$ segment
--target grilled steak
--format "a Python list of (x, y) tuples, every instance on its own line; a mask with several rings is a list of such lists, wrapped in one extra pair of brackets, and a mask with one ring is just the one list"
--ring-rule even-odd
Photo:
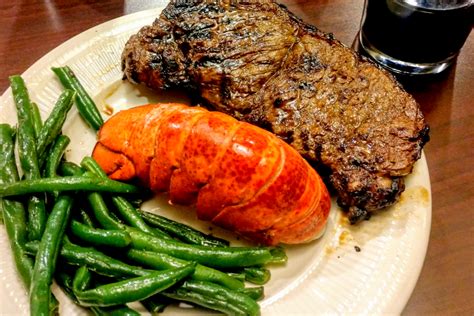
[(376, 66), (316, 27), (304, 23), (282, 6), (270, 1), (177, 1), (169, 4), (153, 25), (144, 27), (127, 42), (122, 57), (124, 76), (132, 82), (144, 84), (154, 89), (182, 87), (196, 91), (207, 106), (270, 130), (295, 148), (328, 178), (338, 197), (339, 204), (348, 211), (352, 222), (365, 217), (371, 212), (393, 204), (404, 189), (403, 177), (411, 172), (414, 163), (420, 156), (423, 145), (428, 139), (428, 127), (416, 101), (406, 93), (390, 74)]

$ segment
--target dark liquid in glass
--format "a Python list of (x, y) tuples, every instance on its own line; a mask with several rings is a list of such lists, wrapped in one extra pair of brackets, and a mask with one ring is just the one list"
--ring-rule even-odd
[[(471, 2), (463, 5), (456, 5), (452, 8), (434, 9), (428, 4), (434, 0), (417, 1), (389, 0), (366, 0), (366, 16), (362, 26), (362, 38), (384, 54), (402, 61), (414, 63), (434, 63), (442, 61), (454, 56), (458, 53), (469, 34), (473, 24), (474, 7)], [(452, 0), (438, 0), (437, 3), (457, 3)]]

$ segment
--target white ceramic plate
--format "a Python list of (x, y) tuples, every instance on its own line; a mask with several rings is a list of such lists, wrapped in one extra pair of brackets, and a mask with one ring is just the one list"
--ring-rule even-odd
[[(334, 202), (326, 232), (322, 238), (310, 244), (291, 247), (287, 247), (288, 263), (285, 267), (272, 268), (272, 280), (265, 286), (266, 297), (261, 303), (262, 315), (367, 314), (397, 314), (402, 311), (417, 281), (425, 255), (429, 236), (431, 217), (431, 196), (429, 175), (424, 155), (416, 164), (413, 173), (407, 178), (406, 189), (399, 203), (387, 210), (356, 226), (349, 226)], [(186, 102), (185, 94), (154, 94), (144, 88), (121, 82), (120, 55), (126, 40), (142, 26), (151, 23), (162, 9), (154, 9), (126, 16), (110, 21), (84, 32), (61, 45), (39, 60), (23, 74), (33, 100), (39, 103), (42, 116), (46, 117), (60, 92), (61, 88), (50, 70), (52, 66), (68, 65), (72, 68), (103, 111), (107, 109), (115, 111), (132, 105), (156, 101), (176, 100)], [(15, 270), (5, 230), (0, 228), (0, 315), (28, 314), (28, 299)], [(84, 155), (90, 155), (95, 139), (93, 132), (82, 122), (74, 108), (68, 118), (64, 131), (72, 140), (66, 159), (79, 162)], [(146, 208), (155, 210), (204, 230), (209, 229), (209, 224), (195, 221), (193, 210), (182, 207), (172, 207), (167, 204), (165, 195), (146, 203)], [(11, 90), (7, 90), (0, 99), (0, 122), (15, 124), (16, 113), (11, 95)], [(61, 315), (71, 315), (85, 313), (63, 295), (60, 291), (56, 291), (61, 303)], [(202, 313), (202, 309), (177, 309), (166, 310), (175, 314)], [(218, 234), (233, 237), (218, 229)], [(361, 248), (360, 252), (355, 251), (355, 245)]]

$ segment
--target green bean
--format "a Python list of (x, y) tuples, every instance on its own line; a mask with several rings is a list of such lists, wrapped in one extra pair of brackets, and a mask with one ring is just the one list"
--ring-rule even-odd
[(145, 276), (128, 279), (100, 286), (93, 289), (74, 292), (82, 305), (89, 306), (108, 306), (143, 300), (168, 288), (185, 278), (189, 275), (193, 273), (195, 265), (196, 264), (192, 263), (182, 268), (172, 269), (153, 272)]
[[(61, 258), (71, 265), (85, 265), (90, 269), (99, 274), (112, 277), (119, 277), (142, 276), (149, 274), (153, 271), (130, 265), (106, 255), (103, 253), (93, 248), (87, 247), (82, 247), (69, 242), (63, 242), (63, 244), (60, 253)], [(30, 254), (35, 255), (39, 245), (37, 242), (28, 242), (26, 245), (26, 249)]]
[(33, 102), (31, 102), (32, 116), (32, 120), (33, 126), (35, 133), (36, 138), (37, 138), (43, 125), (43, 124), (40, 113), (39, 108), (37, 104)]
[(188, 290), (179, 287), (171, 291), (169, 290), (162, 293), (165, 296), (179, 301), (183, 301), (188, 302), (227, 314), (228, 315), (247, 316), (247, 313), (237, 305), (230, 303), (226, 301), (215, 298)]
[(29, 100), (21, 100), (19, 95), (15, 95), (20, 92), (14, 90), (13, 92), (16, 103), (18, 120), (18, 148), (20, 161), (23, 171), (25, 174), (26, 179), (35, 179), (40, 177), (40, 171), (38, 165), (36, 147), (36, 140), (31, 117), (31, 109), (25, 107), (30, 106)]
[[(36, 137), (33, 122), (33, 117), (31, 104), (26, 87), (22, 78), (18, 76), (12, 76), (10, 79), (13, 95), (17, 109), (18, 125), (18, 151), (21, 165), (26, 179), (31, 180), (39, 179), (41, 177), (38, 162), (38, 157), (36, 149)], [(28, 197), (28, 214), (29, 218), (28, 223), (28, 229), (29, 239), (39, 239), (44, 229), (46, 221), (46, 212), (44, 200), (44, 194), (39, 194)]]
[(238, 280), (243, 282), (244, 280), (245, 282), (245, 275), (244, 273), (230, 272), (226, 272), (227, 275)]
[(37, 252), (31, 284), (30, 295), (30, 311), (31, 315), (49, 315), (49, 310), (52, 279), (56, 264), (56, 260), (59, 252), (65, 229), (67, 225), (73, 200), (70, 195), (60, 195), (57, 200), (53, 208), (49, 217)]
[(231, 291), (208, 282), (203, 282), (188, 280), (181, 286), (167, 291), (161, 294), (167, 297), (189, 302), (228, 314), (233, 315), (259, 315), (259, 305), (254, 301), (263, 298), (264, 294), (263, 287), (244, 288)]
[(165, 309), (168, 306), (174, 301), (164, 296), (158, 294), (150, 297), (141, 301), (140, 303), (147, 309), (147, 311), (153, 315), (155, 314), (162, 313)]
[(134, 207), (123, 198), (118, 196), (112, 197), (113, 202), (120, 214), (125, 220), (129, 225), (147, 233), (154, 234), (153, 230), (145, 223), (138, 213)]
[(260, 286), (256, 287), (251, 287), (239, 289), (235, 290), (238, 292), (246, 295), (254, 300), (259, 300), (263, 298), (264, 296), (264, 288), (263, 286)]
[(270, 263), (277, 264), (283, 264), (287, 262), (288, 258), (285, 251), (283, 247), (279, 246), (275, 246), (277, 247), (269, 247), (272, 257), (272, 259)]
[(243, 273), (245, 274), (245, 280), (252, 283), (260, 285), (262, 285), (266, 283), (270, 280), (271, 276), (270, 270), (267, 269), (263, 267), (248, 267), (243, 269)]
[[(29, 289), (33, 268), (33, 262), (26, 252), (24, 247), (27, 240), (27, 234), (26, 213), (23, 204), (17, 201), (8, 199), (4, 199), (0, 202), (2, 203), (4, 222), (15, 262), (16, 268), (25, 286)], [(0, 124), (0, 184), (4, 184), (18, 181), (19, 179), (14, 153), (13, 129), (8, 124)]]
[(70, 142), (70, 138), (65, 135), (59, 135), (56, 139), (49, 152), (44, 172), (44, 176), (48, 178), (57, 177), (57, 170), (60, 163), (63, 155), (66, 148)]
[(125, 229), (125, 225), (120, 222), (113, 217), (112, 217), (102, 196), (102, 195), (96, 192), (92, 192), (87, 195), (87, 198), (92, 209), (95, 217), (102, 227), (106, 229), (115, 230)]
[(81, 162), (81, 166), (85, 169), (91, 172), (97, 176), (103, 178), (107, 178), (107, 174), (105, 172), (100, 166), (92, 157), (87, 156), (83, 158)]
[(88, 289), (91, 283), (92, 279), (92, 277), (89, 271), (86, 266), (81, 266), (76, 272), (73, 281), (73, 289), (74, 293), (76, 293), (84, 291)]
[[(179, 259), (163, 253), (162, 253), (131, 249), (127, 253), (128, 258), (136, 262), (155, 269), (159, 270), (182, 267), (189, 263), (189, 261)], [(192, 278), (198, 280), (213, 282), (229, 288), (230, 289), (239, 289), (244, 287), (244, 283), (229, 276), (225, 273), (215, 269), (207, 267), (198, 263)]]
[(9, 77), (9, 79), (12, 91), (13, 98), (17, 109), (18, 121), (26, 121), (30, 126), (34, 126), (33, 119), (33, 112), (29, 95), (25, 84), (23, 79), (18, 75), (14, 75)]
[(122, 248), (127, 246), (131, 243), (131, 239), (129, 234), (125, 231), (121, 230), (107, 230), (92, 228), (73, 220), (71, 223), (71, 230), (74, 235), (82, 240), (83, 240), (97, 246), (108, 246)]
[(211, 246), (224, 247), (229, 246), (229, 242), (225, 240), (209, 235), (203, 234), (203, 233), (188, 226), (166, 218), (162, 216), (148, 212), (142, 211), (140, 213), (144, 220), (149, 224), (162, 230), (183, 241), (187, 243), (205, 246)]
[(103, 179), (87, 175), (87, 173), (83, 176), (72, 176), (57, 178), (50, 178), (20, 181), (0, 187), (0, 197), (21, 195), (42, 192), (67, 191), (75, 191), (79, 190), (88, 191), (102, 191), (118, 193), (136, 193), (140, 190), (136, 186), (108, 179)]
[(62, 161), (59, 165), (58, 168), (59, 174), (62, 176), (75, 176), (82, 175), (85, 171), (79, 166), (74, 163), (66, 161)]
[(72, 106), (73, 100), (75, 93), (71, 90), (65, 90), (59, 97), (49, 116), (44, 123), (43, 127), (42, 127), (38, 136), (36, 148), (38, 157), (42, 156), (47, 146), (52, 143), (60, 133), (63, 125), (66, 119), (68, 113)]
[(258, 304), (253, 299), (246, 295), (242, 293), (235, 291), (229, 289), (213, 283), (209, 282), (194, 280), (186, 280), (181, 286), (181, 288), (214, 298), (225, 301), (234, 305), (238, 306), (245, 311), (247, 315), (255, 316), (260, 314), (260, 309)]
[(210, 267), (227, 268), (243, 267), (276, 262), (280, 263), (284, 261), (279, 251), (276, 257), (272, 254), (278, 248), (266, 247), (208, 247), (196, 245), (191, 245), (171, 240), (161, 238), (147, 234), (132, 228), (127, 228), (132, 240), (132, 248), (140, 250), (146, 250), (159, 252), (168, 254), (181, 259), (197, 262)]
[(39, 195), (31, 195), (28, 201), (28, 232), (29, 230), (28, 236), (29, 240), (39, 240), (41, 237), (44, 231), (47, 219), (45, 201), (44, 203), (44, 198)]
[(92, 99), (88, 94), (76, 76), (73, 72), (68, 66), (63, 66), (65, 67), (52, 68), (52, 70), (56, 75), (60, 81), (63, 86), (67, 89), (73, 90), (77, 93), (75, 98), (77, 107), (80, 114), (87, 123), (93, 128), (97, 131), (102, 126), (103, 122), (101, 115)]

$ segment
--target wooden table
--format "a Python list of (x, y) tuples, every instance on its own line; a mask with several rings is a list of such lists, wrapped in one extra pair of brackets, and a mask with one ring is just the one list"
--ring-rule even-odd
[[(425, 147), (431, 177), (433, 208), (432, 228), (429, 247), (423, 270), (412, 296), (403, 313), (407, 315), (438, 314), (474, 314), (473, 246), (474, 166), (474, 32), (472, 32), (455, 66), (444, 79), (408, 88), (420, 104), (431, 127), (431, 140)], [(145, 6), (150, 2), (108, 0), (98, 1), (60, 0), (28, 1), (1, 1), (0, 9), (0, 93), (8, 87), (8, 76), (23, 72), (39, 58), (69, 38), (95, 25)], [(359, 26), (363, 4), (363, 0), (281, 0), (291, 10), (304, 20), (314, 24), (323, 30), (333, 32), (338, 39), (349, 46), (354, 42)]]

